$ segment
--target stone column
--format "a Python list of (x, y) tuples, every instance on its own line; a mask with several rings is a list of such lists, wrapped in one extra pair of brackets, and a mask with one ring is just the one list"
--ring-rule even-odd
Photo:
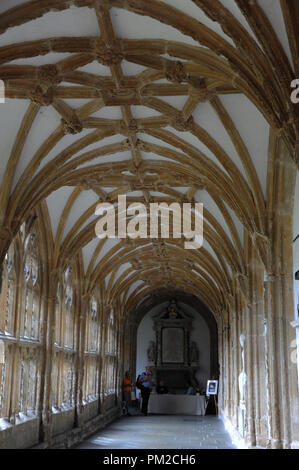
[(251, 272), (253, 293), (252, 300), (252, 313), (253, 317), (252, 330), (253, 368), (254, 374), (253, 378), (254, 398), (254, 420), (256, 440), (256, 445), (263, 447), (269, 447), (268, 412), (268, 392), (267, 388), (268, 378), (266, 359), (266, 347), (265, 340), (267, 332), (264, 314), (264, 285), (263, 287), (264, 267), (256, 255), (252, 262), (252, 274)]
[(252, 311), (251, 306), (247, 306), (244, 313), (245, 315), (245, 323), (244, 346), (245, 370), (246, 376), (245, 399), (246, 414), (245, 439), (246, 443), (250, 446), (255, 446), (256, 442), (255, 431), (254, 408), (253, 378), (253, 374), (255, 373), (253, 362), (252, 351)]
[(78, 339), (79, 337), (78, 346), (78, 353), (76, 373), (75, 396), (75, 427), (81, 426), (83, 423), (83, 390), (84, 368), (85, 364), (84, 363), (85, 339), (86, 329), (86, 319), (88, 304), (90, 299), (89, 295), (82, 295), (81, 300), (79, 304), (80, 312), (78, 316)]
[(268, 418), (267, 385), (267, 374), (266, 359), (265, 336), (266, 332), (264, 314), (264, 295), (263, 286), (264, 266), (260, 258), (258, 251), (250, 240), (248, 240), (248, 278), (247, 313), (249, 317), (246, 322), (247, 326), (245, 330), (246, 338), (246, 344), (248, 348), (247, 361), (247, 384), (246, 388), (248, 396), (246, 401), (248, 430), (247, 437), (248, 444), (252, 446), (268, 447)]
[(230, 365), (229, 360), (229, 326), (226, 321), (223, 325), (222, 340), (223, 338), (223, 354), (222, 358), (223, 362), (223, 375), (222, 373), (223, 379), (222, 383), (223, 385), (223, 406), (224, 412), (226, 417), (230, 418), (229, 407), (229, 401), (231, 392), (229, 380), (229, 369)]
[(232, 354), (232, 362), (231, 366), (232, 372), (232, 391), (231, 396), (232, 406), (231, 410), (232, 416), (232, 423), (237, 430), (238, 426), (238, 403), (239, 399), (238, 386), (238, 378), (239, 374), (238, 369), (238, 355), (239, 351), (238, 338), (237, 311), (236, 304), (237, 306), (237, 299), (235, 296), (235, 308), (232, 312), (231, 317), (231, 336), (232, 344), (231, 342)]
[(290, 426), (291, 422), (290, 411), (289, 382), (289, 373), (287, 365), (288, 361), (287, 340), (286, 336), (288, 327), (284, 312), (282, 293), (283, 289), (281, 276), (267, 275), (265, 283), (265, 294), (267, 298), (267, 335), (269, 390), (269, 419), (271, 442), (271, 447), (276, 448), (282, 448), (287, 447), (290, 443)]
[(297, 319), (291, 322), (291, 326), (295, 329), (295, 333), (296, 337), (291, 344), (291, 350), (292, 348), (291, 355), (291, 360), (292, 364), (297, 364), (297, 368), (298, 372), (297, 374), (298, 382), (298, 390), (299, 388), (299, 353), (298, 355), (299, 347), (299, 319)]
[[(290, 356), (292, 365), (292, 369), (291, 380), (292, 380), (291, 387), (291, 393), (293, 396), (291, 401), (292, 405), (291, 411), (292, 417), (292, 437), (291, 448), (299, 449), (299, 398), (298, 400), (299, 392), (299, 319), (291, 322), (291, 326), (295, 329), (296, 339), (291, 341), (291, 347)], [(295, 370), (297, 367), (297, 375)], [(295, 382), (297, 377), (297, 383)]]
[(245, 337), (245, 362), (246, 384), (246, 395), (245, 404), (240, 404), (240, 407), (246, 409), (246, 425), (245, 440), (249, 446), (257, 446), (268, 447), (268, 437), (268, 393), (267, 386), (268, 380), (266, 358), (265, 336), (266, 334), (264, 314), (264, 305), (263, 278), (264, 268), (259, 256), (250, 240), (248, 240), (248, 273), (247, 294), (245, 299), (246, 305), (243, 313), (245, 321), (244, 333)]
[[(256, 442), (254, 411), (254, 398), (253, 377), (255, 366), (253, 360), (252, 337), (252, 297), (251, 282), (249, 275), (239, 274), (238, 280), (241, 296), (242, 314), (242, 325), (239, 330), (240, 333), (239, 338), (241, 361), (239, 379), (239, 388), (240, 398), (238, 411), (239, 415), (239, 425), (241, 428), (241, 434), (244, 428), (244, 438), (246, 443), (250, 446), (255, 446)], [(247, 265), (250, 261), (250, 251), (248, 248), (248, 243), (249, 239), (247, 238), (246, 254), (247, 256)]]
[(234, 388), (233, 365), (233, 355), (232, 346), (233, 342), (232, 335), (233, 337), (232, 322), (232, 307), (229, 307), (227, 315), (227, 325), (224, 327), (227, 331), (226, 335), (227, 347), (227, 368), (228, 366), (227, 375), (227, 385), (229, 393), (228, 394), (228, 404), (227, 402), (228, 415), (231, 421), (233, 421), (234, 408), (233, 407), (233, 397), (234, 393), (233, 392)]
[(134, 320), (131, 325), (130, 340), (131, 350), (130, 348), (131, 354), (130, 359), (131, 367), (134, 374), (136, 370), (137, 346), (137, 328), (138, 326), (136, 322)]
[(270, 443), (272, 448), (290, 448), (298, 439), (298, 397), (297, 366), (291, 362), (291, 345), (295, 337), (295, 332), (290, 323), (294, 318), (292, 256), (292, 246), (293, 198), (296, 174), (296, 167), (287, 152), (282, 141), (271, 134), (273, 150), (270, 155), (271, 194), (272, 198), (268, 204), (268, 221), (270, 241), (270, 252), (265, 283), (265, 313), (267, 324), (267, 347), (269, 387), (269, 421)]
[[(2, 291), (2, 276), (3, 264), (5, 256), (8, 250), (13, 238), (13, 236), (12, 232), (8, 228), (1, 224), (0, 229), (0, 295)], [(4, 214), (0, 214), (3, 215), (4, 218)]]
[(223, 343), (224, 345), (223, 336), (223, 329), (222, 322), (219, 322), (218, 327), (218, 341), (219, 363), (219, 383), (218, 398), (219, 402), (218, 403), (219, 409), (221, 414), (225, 415), (224, 406), (224, 350)]

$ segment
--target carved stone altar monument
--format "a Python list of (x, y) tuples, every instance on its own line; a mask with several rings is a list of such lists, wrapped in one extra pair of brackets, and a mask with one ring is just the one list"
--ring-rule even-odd
[(199, 356), (199, 352), (195, 341), (190, 342), (190, 335), (192, 330), (193, 316), (179, 308), (173, 299), (169, 304), (167, 308), (158, 314), (153, 315), (153, 327), (156, 334), (156, 342), (150, 341), (147, 352), (149, 364), (151, 365), (155, 382), (157, 383), (162, 379), (167, 386), (174, 391), (182, 391), (186, 389), (190, 383), (197, 385), (196, 379), (194, 379), (194, 373), (198, 368)]

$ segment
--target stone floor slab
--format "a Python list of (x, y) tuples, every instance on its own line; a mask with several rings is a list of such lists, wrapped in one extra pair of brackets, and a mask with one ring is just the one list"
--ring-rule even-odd
[(150, 415), (146, 417), (140, 416), (122, 417), (103, 430), (92, 436), (76, 447), (80, 449), (114, 449), (118, 448), (127, 449), (133, 448), (138, 449), (235, 449), (230, 436), (225, 429), (222, 421), (216, 416), (199, 417), (181, 416), (173, 415), (169, 416), (161, 415)]

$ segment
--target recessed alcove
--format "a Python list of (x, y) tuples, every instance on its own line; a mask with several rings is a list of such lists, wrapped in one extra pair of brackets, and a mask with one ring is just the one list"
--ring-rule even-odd
[(190, 384), (203, 391), (209, 378), (213, 375), (218, 375), (218, 369), (216, 323), (212, 315), (207, 315), (207, 310), (201, 302), (193, 296), (182, 298), (178, 295), (165, 301), (161, 297), (161, 302), (154, 305), (149, 301), (143, 317), (140, 321), (137, 331), (136, 358), (136, 376), (141, 373), (146, 365), (150, 365), (152, 370), (155, 384), (157, 384), (162, 380), (171, 393), (180, 394), (185, 392)]

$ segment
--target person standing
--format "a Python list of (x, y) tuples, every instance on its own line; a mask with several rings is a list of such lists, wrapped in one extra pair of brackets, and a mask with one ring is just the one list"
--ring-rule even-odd
[(152, 374), (150, 369), (147, 365), (144, 371), (139, 377), (139, 382), (141, 385), (142, 406), (141, 410), (145, 417), (148, 413), (148, 404), (151, 391), (152, 379)]
[(130, 371), (126, 371), (125, 374), (123, 381), (123, 390), (124, 400), (126, 404), (126, 413), (129, 417), (130, 415), (129, 410), (129, 406), (131, 403), (131, 388), (132, 384)]

